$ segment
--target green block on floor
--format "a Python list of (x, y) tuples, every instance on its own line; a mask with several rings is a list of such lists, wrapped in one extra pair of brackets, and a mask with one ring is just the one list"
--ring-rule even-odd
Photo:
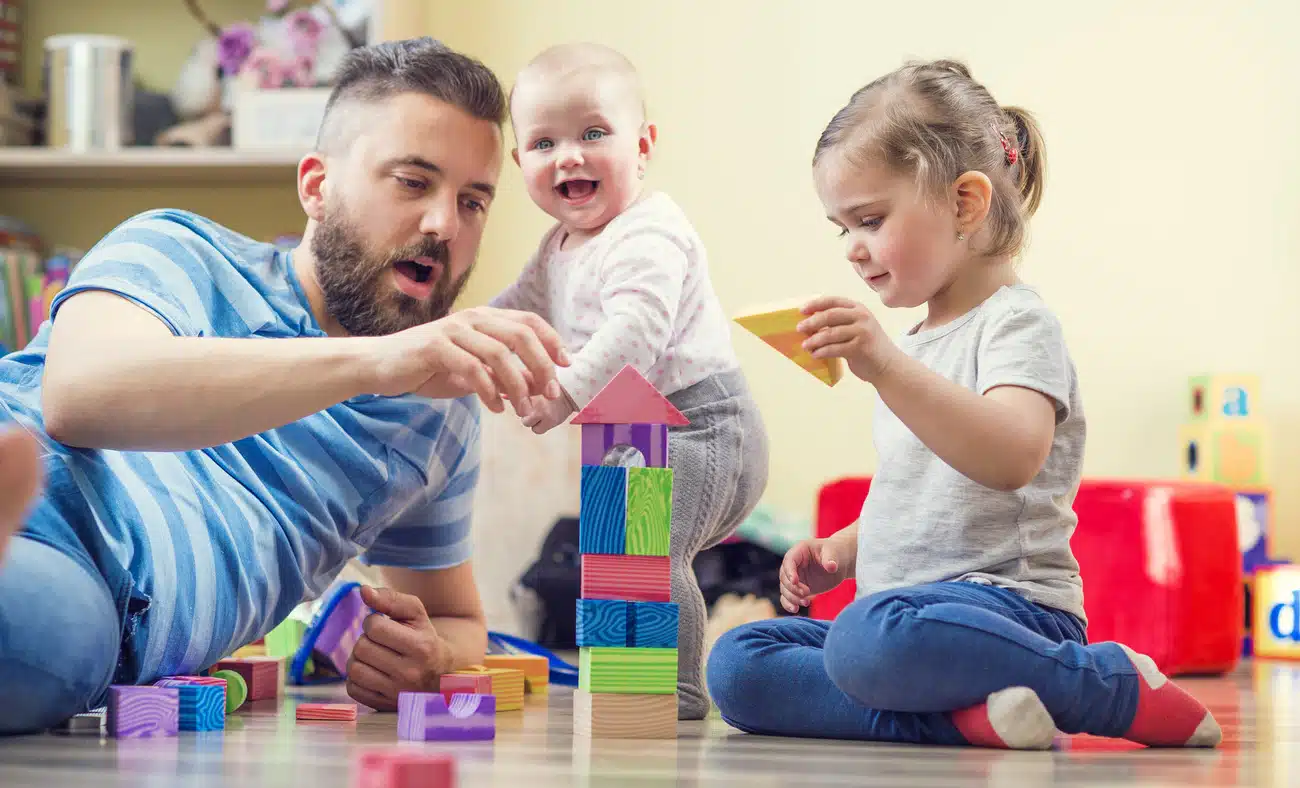
[(677, 691), (677, 678), (678, 650), (674, 648), (589, 647), (580, 649), (579, 666), (579, 688), (590, 693), (619, 694), (671, 694)]
[(287, 618), (265, 635), (264, 640), (267, 656), (291, 658), (295, 655), (302, 643), (307, 628), (305, 624), (292, 618)]
[(626, 555), (669, 556), (673, 486), (673, 470), (669, 468), (629, 467), (626, 522)]

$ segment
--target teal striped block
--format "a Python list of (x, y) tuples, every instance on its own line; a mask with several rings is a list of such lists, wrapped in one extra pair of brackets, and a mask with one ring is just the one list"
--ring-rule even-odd
[(225, 729), (226, 689), (223, 685), (196, 684), (174, 679), (165, 679), (155, 682), (155, 686), (175, 688), (179, 694), (178, 729), (182, 731), (210, 731)]

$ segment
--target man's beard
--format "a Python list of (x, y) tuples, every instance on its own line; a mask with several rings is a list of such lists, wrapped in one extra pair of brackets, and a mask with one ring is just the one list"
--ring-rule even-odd
[[(447, 315), (465, 285), (469, 270), (452, 282), (447, 243), (431, 241), (382, 253), (364, 249), (358, 232), (339, 211), (327, 211), (326, 216), (315, 228), (310, 244), (316, 261), (316, 277), (324, 298), (327, 311), (351, 336), (379, 336), (391, 334), (442, 318)], [(440, 264), (440, 273), (428, 299), (416, 299), (397, 289), (391, 281), (394, 262), (427, 257)]]

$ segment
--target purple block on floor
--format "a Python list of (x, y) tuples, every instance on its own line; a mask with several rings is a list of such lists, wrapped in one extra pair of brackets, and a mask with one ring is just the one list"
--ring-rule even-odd
[(171, 737), (177, 735), (179, 724), (179, 691), (174, 688), (150, 686), (129, 686), (113, 685), (109, 691), (106, 724), (108, 735), (117, 738), (138, 738)]
[(404, 692), (399, 694), (398, 715), (398, 738), (402, 740), (421, 741), (482, 741), (495, 739), (495, 722), (496, 700), (494, 695), (460, 693), (452, 694), (450, 706), (441, 693), (412, 693)]

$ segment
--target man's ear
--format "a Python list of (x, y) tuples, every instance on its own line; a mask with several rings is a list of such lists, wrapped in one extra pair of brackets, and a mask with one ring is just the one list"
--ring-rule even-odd
[(304, 211), (310, 219), (319, 222), (324, 219), (327, 194), (326, 162), (322, 154), (314, 152), (303, 157), (299, 164), (297, 175), (298, 195)]

